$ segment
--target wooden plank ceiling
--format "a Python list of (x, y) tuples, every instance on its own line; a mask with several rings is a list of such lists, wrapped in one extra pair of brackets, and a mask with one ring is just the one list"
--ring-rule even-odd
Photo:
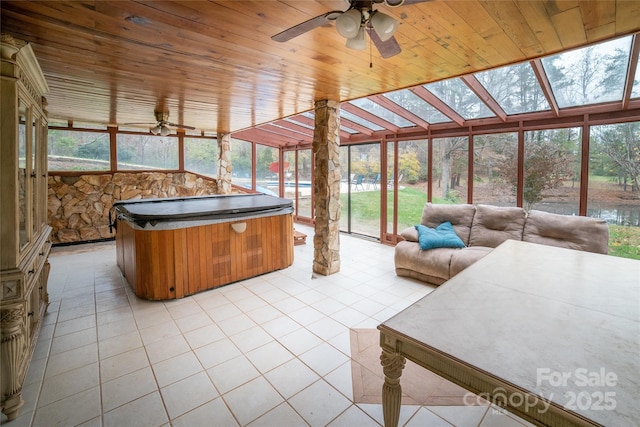
[(347, 10), (347, 0), (233, 1), (1, 1), (1, 32), (31, 43), (50, 87), (48, 112), (52, 119), (113, 125), (154, 121), (153, 109), (169, 109), (171, 122), (195, 126), (198, 130), (227, 133), (242, 130), (246, 137), (273, 145), (296, 144), (296, 133), (313, 133), (281, 119), (311, 110), (315, 100), (330, 99), (345, 101), (536, 58), (640, 30), (640, 2), (623, 0), (583, 1), (551, 1), (487, 0), (429, 1), (392, 8), (379, 3), (374, 7), (401, 21), (395, 37), (403, 50), (399, 55), (383, 60), (376, 50), (349, 51), (331, 23), (281, 44), (270, 37), (299, 23), (332, 10)]

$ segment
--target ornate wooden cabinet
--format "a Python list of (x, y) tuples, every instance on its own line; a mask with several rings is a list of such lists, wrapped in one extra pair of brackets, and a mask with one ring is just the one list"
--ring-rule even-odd
[(48, 256), (51, 246), (49, 239), (51, 228), (47, 224), (47, 121), (43, 95), (48, 89), (45, 79), (30, 46), (3, 33), (0, 41), (1, 53), (1, 69), (0, 92), (1, 96), (0, 159), (0, 331), (1, 335), (0, 350), (0, 406), (10, 421), (17, 416), (22, 403), (22, 387), (48, 303), (47, 282), (49, 270)]

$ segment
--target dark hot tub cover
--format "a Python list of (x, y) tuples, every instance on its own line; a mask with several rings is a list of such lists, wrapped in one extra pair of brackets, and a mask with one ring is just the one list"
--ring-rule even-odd
[(174, 198), (146, 199), (116, 202), (113, 206), (118, 218), (127, 220), (144, 229), (149, 224), (154, 227), (161, 223), (172, 223), (177, 224), (186, 221), (220, 222), (224, 220), (232, 220), (293, 212), (293, 204), (292, 200), (261, 194), (237, 194), (233, 195), (220, 195)]

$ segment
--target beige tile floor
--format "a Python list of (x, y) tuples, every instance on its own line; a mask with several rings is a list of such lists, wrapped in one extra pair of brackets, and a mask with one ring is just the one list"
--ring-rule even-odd
[[(312, 229), (297, 225), (297, 229), (309, 235), (308, 244), (295, 247), (295, 263), (289, 268), (175, 301), (151, 302), (135, 298), (116, 265), (115, 246), (113, 242), (53, 249), (49, 284), (50, 304), (25, 383), (23, 408), (20, 417), (9, 423), (3, 414), (2, 423), (12, 427), (29, 426), (177, 426), (378, 426), (383, 423), (381, 404), (354, 404), (351, 371), (349, 328), (372, 328), (427, 294), (434, 288), (395, 275), (393, 268), (393, 248), (360, 238), (341, 235), (341, 271), (328, 277), (312, 275)], [(487, 406), (402, 406), (400, 424), (407, 426), (523, 426), (527, 423)]]

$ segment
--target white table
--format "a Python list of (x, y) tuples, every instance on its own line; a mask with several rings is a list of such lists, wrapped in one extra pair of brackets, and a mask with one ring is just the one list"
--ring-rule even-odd
[(385, 376), (383, 403), (385, 426), (395, 427), (398, 422), (401, 395), (400, 379), (405, 357), (535, 424), (552, 426), (577, 425), (636, 426), (640, 424), (640, 261), (508, 240), (491, 253), (450, 280), (425, 297), (379, 326), (382, 351), (381, 359)]

